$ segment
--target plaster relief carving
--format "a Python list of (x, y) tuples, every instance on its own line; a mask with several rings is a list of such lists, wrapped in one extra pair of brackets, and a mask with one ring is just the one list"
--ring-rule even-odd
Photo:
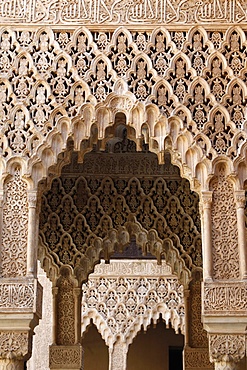
[[(198, 196), (190, 190), (189, 182), (179, 176), (178, 169), (170, 164), (169, 155), (165, 165), (159, 166), (156, 156), (150, 153), (136, 153), (133, 160), (130, 154), (136, 149), (132, 141), (124, 137), (113, 141), (114, 145), (109, 140), (105, 153), (100, 156), (96, 153), (87, 154), (82, 165), (76, 164), (76, 155), (72, 164), (64, 167), (62, 176), (53, 180), (50, 190), (44, 193), (42, 200), (40, 223), (40, 238), (44, 254), (48, 252), (57, 265), (68, 264), (79, 271), (86, 256), (90, 264), (94, 265), (99, 255), (103, 253), (106, 259), (115, 252), (122, 253), (126, 247), (134, 241), (128, 239), (131, 231), (140, 254), (156, 256), (159, 262), (167, 255), (167, 261), (174, 265), (174, 257), (168, 252), (170, 243), (168, 239), (172, 239), (185, 263), (187, 268), (192, 266), (202, 267), (201, 248), (200, 222), (198, 206)], [(181, 271), (182, 264), (178, 263), (176, 267), (176, 272)], [(75, 168), (77, 176), (71, 175)], [(109, 153), (114, 148), (115, 154)], [(130, 175), (135, 172), (136, 178)]]
[(209, 334), (209, 345), (210, 361), (217, 363), (218, 362), (237, 362), (241, 360), (245, 355), (246, 345), (246, 340), (245, 335), (237, 335), (232, 334), (232, 335), (213, 334)]
[[(111, 124), (117, 111), (124, 111), (128, 119), (128, 124), (132, 124), (136, 131), (134, 143), (140, 145), (137, 138), (145, 136), (145, 145), (154, 152), (164, 152), (164, 142), (159, 138), (173, 136), (173, 147), (177, 150), (176, 141), (180, 135), (186, 142), (196, 134), (196, 141), (206, 162), (222, 154), (226, 155), (233, 161), (240, 153), (247, 134), (243, 130), (246, 118), (247, 92), (245, 84), (246, 74), (244, 61), (246, 57), (246, 38), (244, 32), (237, 27), (221, 32), (206, 31), (200, 27), (186, 31), (169, 31), (161, 27), (148, 31), (132, 32), (122, 26), (113, 32), (90, 31), (84, 27), (66, 31), (44, 27), (33, 30), (14, 30), (2, 27), (0, 31), (1, 58), (0, 69), (0, 101), (1, 123), (0, 147), (4, 158), (15, 156), (32, 157), (41, 155), (38, 149), (48, 140), (50, 146), (56, 145), (56, 153), (62, 152), (66, 144), (67, 136), (70, 131), (76, 138), (76, 150), (79, 150), (81, 141), (89, 137), (93, 124), (96, 138), (102, 139), (105, 128)], [(180, 128), (170, 131), (168, 122), (163, 124), (171, 116), (181, 120)], [(8, 9), (6, 15), (21, 4), (13, 0), (3, 5), (0, 9)], [(55, 135), (48, 135), (55, 130), (61, 133), (61, 141), (55, 140)], [(50, 10), (54, 16), (58, 9), (53, 1)], [(186, 5), (183, 1), (178, 7), (182, 12), (184, 18), (187, 11), (181, 9)], [(37, 0), (39, 12), (43, 13), (41, 2)], [(93, 149), (90, 141), (83, 150)], [(230, 3), (222, 1), (224, 11)], [(141, 125), (147, 116), (146, 129)], [(217, 2), (217, 8), (220, 14), (221, 3)], [(56, 155), (50, 152), (54, 164)], [(143, 11), (144, 3), (137, 5)], [(187, 161), (188, 155), (181, 153)], [(36, 6), (32, 0), (32, 10)], [(147, 7), (153, 4), (148, 0)], [(76, 2), (73, 7), (80, 6)]]
[(235, 279), (239, 278), (239, 263), (238, 240), (237, 222), (236, 205), (234, 195), (233, 185), (226, 176), (224, 167), (222, 167), (219, 175), (217, 181), (212, 185), (213, 189), (212, 216), (212, 232), (213, 254), (213, 272), (215, 279), (221, 279), (225, 280), (230, 279)]
[(208, 348), (193, 348), (185, 347), (184, 352), (185, 369), (197, 369), (199, 364), (201, 370), (202, 369), (213, 369), (214, 365), (209, 361), (209, 353)]
[(2, 358), (9, 358), (10, 354), (11, 354), (12, 358), (19, 359), (23, 359), (24, 356), (28, 354), (30, 349), (29, 346), (29, 338), (30, 334), (29, 331), (9, 331), (5, 330), (7, 331), (0, 331), (0, 344), (1, 342), (0, 354)]
[(24, 276), (26, 273), (27, 246), (28, 226), (28, 205), (27, 186), (21, 178), (19, 169), (16, 169), (13, 179), (7, 182), (6, 187), (6, 194), (3, 206), (3, 230), (2, 234), (3, 246), (1, 253), (1, 257), (2, 261), (1, 265), (2, 271), (2, 277), (17, 277)]
[(0, 286), (0, 294), (1, 296), (0, 309), (5, 308), (31, 308), (33, 307), (34, 299), (34, 287), (32, 284), (28, 285), (25, 285), (17, 283), (9, 284), (5, 284), (1, 283)]
[(79, 345), (69, 346), (71, 345), (61, 346), (63, 345), (57, 346), (54, 345), (50, 346), (50, 353), (49, 360), (50, 364), (50, 369), (60, 369), (61, 367), (64, 369), (81, 369), (82, 367), (83, 348)]
[[(161, 314), (167, 325), (170, 323), (176, 332), (180, 329), (183, 334), (184, 330), (184, 306), (183, 287), (174, 275), (170, 275), (165, 262), (159, 269), (155, 268), (156, 262), (151, 262), (137, 261), (132, 267), (132, 262), (128, 261), (120, 261), (112, 260), (110, 264), (105, 264), (101, 263), (98, 269), (95, 273), (91, 274), (88, 283), (82, 285), (83, 292), (82, 295), (82, 332), (85, 331), (92, 318), (107, 345), (110, 346), (120, 338), (129, 345), (143, 325), (146, 330), (152, 319), (156, 322)], [(150, 265), (147, 276), (138, 272), (148, 265)], [(136, 271), (136, 265), (139, 265), (139, 271)], [(110, 267), (116, 264), (114, 270)], [(125, 272), (123, 276), (119, 272)], [(121, 271), (117, 271), (119, 266)]]
[(233, 314), (235, 315), (239, 313), (240, 315), (247, 311), (246, 305), (247, 299), (247, 288), (246, 283), (242, 283), (240, 282), (236, 284), (228, 282), (224, 284), (217, 283), (217, 285), (213, 285), (204, 283), (203, 296), (203, 312), (205, 315), (210, 314), (222, 314), (224, 311), (224, 314)]
[(14, 23), (20, 23), (27, 22), (31, 23), (62, 24), (77, 24), (81, 22), (85, 24), (131, 24), (136, 25), (145, 23), (146, 24), (164, 23), (167, 24), (189, 24), (214, 22), (221, 23), (228, 23), (247, 22), (246, 11), (247, 13), (246, 4), (243, 0), (236, 1), (232, 0), (228, 1), (224, 0), (201, 3), (194, 0), (188, 4), (183, 1), (178, 1), (172, 0), (168, 2), (164, 0), (154, 0), (150, 1), (146, 0), (136, 5), (130, 2), (126, 2), (120, 3), (116, 0), (106, 1), (102, 0), (98, 2), (91, 0), (81, 0), (75, 3), (68, 1), (61, 3), (58, 0), (54, 1), (48, 0), (45, 6), (41, 0), (28, 0), (25, 6), (15, 0), (8, 1), (4, 0), (0, 10), (0, 19), (1, 23), (6, 22), (10, 20)]

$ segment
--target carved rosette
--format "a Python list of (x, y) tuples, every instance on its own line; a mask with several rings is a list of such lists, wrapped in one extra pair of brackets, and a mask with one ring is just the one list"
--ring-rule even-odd
[(227, 334), (209, 334), (209, 347), (210, 361), (215, 363), (226, 362), (233, 362), (237, 363), (245, 356), (246, 348), (246, 339), (245, 335), (231, 334), (225, 335)]
[(49, 358), (50, 364), (50, 369), (66, 369), (70, 370), (75, 369), (79, 370), (82, 369), (83, 365), (83, 350), (81, 346), (82, 345), (66, 346), (57, 346), (53, 345), (51, 346), (50, 347), (50, 354)]

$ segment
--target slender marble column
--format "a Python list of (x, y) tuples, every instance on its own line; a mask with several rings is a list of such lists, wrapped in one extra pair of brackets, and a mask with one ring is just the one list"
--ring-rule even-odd
[(114, 343), (113, 348), (109, 349), (109, 370), (126, 370), (127, 366), (127, 357), (128, 347), (126, 343), (120, 341), (116, 341), (118, 342)]
[(82, 289), (80, 288), (74, 288), (73, 290), (75, 302), (75, 344), (76, 344), (80, 343), (81, 335), (81, 295)]
[(27, 275), (32, 276), (35, 274), (36, 270), (36, 263), (37, 257), (36, 259), (37, 251), (37, 215), (36, 211), (37, 199), (37, 191), (32, 191), (28, 193), (29, 212), (28, 215), (28, 233), (27, 254)]
[(238, 234), (239, 254), (240, 260), (240, 265), (241, 277), (243, 280), (247, 280), (247, 254), (246, 237), (245, 216), (245, 192), (243, 191), (237, 191), (235, 192), (236, 196), (237, 220), (238, 232)]
[(56, 303), (58, 291), (58, 287), (53, 287), (52, 290), (52, 306), (53, 314), (52, 331), (52, 342), (54, 346), (56, 343), (56, 330), (57, 320), (56, 307), (57, 307)]
[(202, 228), (203, 255), (203, 281), (212, 281), (213, 273), (212, 247), (212, 220), (211, 216), (212, 196), (212, 191), (202, 192), (202, 197), (200, 205), (201, 206)]
[(185, 330), (184, 347), (189, 346), (189, 312), (189, 298), (190, 292), (187, 288), (185, 291), (184, 289), (184, 297), (185, 315)]

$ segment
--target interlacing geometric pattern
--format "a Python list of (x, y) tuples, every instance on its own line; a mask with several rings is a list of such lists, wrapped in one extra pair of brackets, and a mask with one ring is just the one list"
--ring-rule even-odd
[[(115, 233), (123, 234), (128, 228), (128, 223), (132, 218), (136, 224), (136, 231), (131, 231), (131, 238), (135, 237), (136, 245), (143, 251), (139, 254), (147, 255), (154, 254), (159, 260), (163, 257), (168, 257), (164, 248), (159, 247), (162, 241), (170, 240), (177, 249), (187, 268), (202, 267), (202, 260), (199, 205), (198, 195), (191, 191), (188, 180), (180, 178), (178, 168), (169, 163), (169, 156), (166, 155), (166, 164), (159, 166), (156, 154), (148, 152), (118, 152), (119, 148), (123, 146), (123, 139), (115, 137), (113, 140), (117, 149), (116, 153), (99, 153), (95, 152), (85, 155), (83, 164), (79, 164), (75, 155), (71, 158), (73, 163), (64, 167), (60, 178), (56, 178), (52, 181), (51, 189), (43, 193), (40, 218), (40, 239), (42, 247), (58, 266), (66, 264), (76, 269), (81, 263), (81, 259), (86, 257), (92, 262), (97, 262), (100, 256), (107, 259), (115, 251), (122, 252), (124, 248), (130, 245), (131, 240), (124, 239), (122, 244), (115, 242), (111, 235)], [(146, 232), (151, 232), (158, 237), (157, 242), (152, 244), (151, 233), (147, 240), (139, 234), (137, 224), (141, 225)], [(127, 140), (127, 147), (132, 147), (131, 140)], [(175, 267), (177, 274), (180, 268)]]
[[(113, 32), (91, 32), (84, 27), (69, 31), (53, 30), (47, 26), (34, 31), (5, 28), (0, 29), (0, 91), (1, 151), (3, 156), (23, 156), (28, 158), (34, 155), (40, 156), (41, 145), (56, 127), (61, 130), (59, 122), (62, 117), (72, 123), (73, 129), (81, 138), (89, 136), (92, 125), (97, 121), (98, 134), (101, 138), (105, 128), (112, 120), (113, 110), (121, 109), (130, 112), (129, 121), (135, 119), (136, 132), (139, 136), (142, 128), (148, 140), (153, 137), (152, 150), (162, 149), (161, 136), (169, 136), (175, 140), (180, 130), (187, 149), (193, 140), (202, 157), (211, 159), (219, 155), (226, 155), (233, 159), (239, 154), (246, 137), (244, 130), (246, 120), (247, 72), (245, 65), (247, 53), (245, 32), (238, 27), (231, 28), (226, 31), (207, 31), (201, 27), (194, 28), (187, 32), (169, 31), (161, 26), (152, 31), (132, 32), (121, 26)], [(181, 119), (181, 126), (167, 129), (165, 119), (175, 115)], [(73, 121), (75, 116), (83, 117), (83, 121)]]
[[(82, 297), (82, 333), (84, 332), (92, 319), (102, 336), (108, 346), (112, 346), (117, 339), (120, 339), (129, 345), (143, 326), (145, 330), (151, 323), (152, 318), (156, 322), (161, 315), (167, 326), (171, 325), (177, 333), (179, 329), (184, 334), (185, 317), (184, 319), (184, 288), (182, 284), (179, 284), (178, 279), (169, 271), (169, 267), (163, 262), (163, 266), (157, 266), (157, 262), (147, 261), (137, 261), (133, 262), (128, 260), (120, 261), (113, 260), (110, 265), (101, 264), (96, 266), (94, 273), (90, 275), (87, 283), (83, 284), (82, 288), (83, 292)], [(141, 271), (145, 272), (145, 277), (141, 275)]]

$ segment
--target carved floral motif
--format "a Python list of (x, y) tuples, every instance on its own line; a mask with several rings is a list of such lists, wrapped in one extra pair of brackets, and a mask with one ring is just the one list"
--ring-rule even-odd
[[(114, 148), (117, 152), (113, 154), (103, 153), (100, 157), (95, 153), (86, 155), (83, 165), (75, 165), (76, 157), (74, 157), (73, 164), (64, 167), (62, 177), (53, 180), (50, 190), (43, 194), (40, 222), (40, 236), (43, 244), (58, 264), (69, 264), (75, 268), (85, 253), (92, 257), (96, 258), (102, 248), (100, 242), (113, 237), (111, 233), (120, 232), (133, 215), (146, 231), (157, 230), (158, 236), (161, 240), (172, 239), (188, 267), (192, 265), (202, 267), (200, 224), (198, 205), (198, 196), (190, 190), (189, 182), (179, 176), (178, 169), (170, 164), (168, 157), (166, 165), (159, 166), (156, 156), (150, 153), (135, 153), (136, 157), (133, 160), (127, 150), (134, 151), (130, 140), (125, 142), (119, 140), (119, 142), (114, 141)], [(156, 243), (157, 251), (151, 249), (152, 242), (140, 243), (136, 240), (137, 249), (142, 248), (144, 254), (154, 253), (160, 261), (162, 251), (158, 249), (158, 244)], [(106, 255), (113, 252), (110, 247), (104, 251)], [(78, 173), (78, 177), (71, 175), (75, 169)], [(93, 245), (95, 255), (89, 255)], [(127, 239), (122, 245), (127, 245)], [(130, 174), (135, 173), (136, 178)]]
[[(100, 268), (95, 273), (91, 274), (87, 283), (83, 284), (82, 303), (82, 333), (86, 330), (89, 318), (93, 318), (95, 324), (108, 345), (112, 344), (120, 336), (130, 343), (143, 325), (145, 329), (150, 324), (152, 319), (157, 320), (161, 314), (167, 325), (169, 321), (176, 332), (180, 329), (183, 334), (184, 330), (184, 304), (183, 287), (173, 275), (167, 274), (165, 262), (161, 268), (163, 273), (160, 276), (155, 270), (154, 266), (157, 262), (138, 262), (140, 270), (142, 266), (150, 265), (149, 272), (153, 272), (148, 276), (138, 273), (130, 261), (118, 261), (112, 260), (110, 265), (101, 263)], [(116, 263), (116, 267), (122, 265), (120, 271), (126, 271), (125, 275), (120, 275), (114, 267), (115, 274), (110, 266)], [(103, 269), (105, 274), (101, 274)]]
[(226, 176), (223, 168), (222, 168), (217, 180), (213, 185), (212, 219), (212, 232), (213, 254), (213, 271), (215, 279), (237, 279), (239, 276), (239, 262), (238, 243), (237, 220), (236, 207), (233, 188), (233, 185)]
[(50, 354), (49, 358), (50, 366), (51, 369), (56, 369), (61, 368), (61, 365), (63, 368), (72, 369), (76, 369), (81, 368), (82, 364), (83, 349), (80, 345), (68, 346), (70, 345), (62, 346), (63, 345), (57, 346), (53, 345), (51, 346), (50, 347)]
[(198, 368), (198, 364), (200, 364), (200, 369), (213, 369), (214, 365), (209, 361), (209, 353), (208, 348), (195, 348), (197, 349), (187, 347), (184, 349), (184, 353), (185, 369), (191, 370), (189, 369), (196, 369)]
[(2, 238), (3, 242), (2, 253), (2, 277), (11, 277), (24, 276), (26, 273), (27, 245), (28, 225), (28, 208), (27, 185), (21, 178), (19, 169), (16, 169), (14, 176), (6, 185), (6, 196), (3, 207), (3, 234)]
[(11, 353), (12, 357), (13, 358), (18, 358), (22, 359), (25, 355), (27, 355), (30, 349), (29, 346), (29, 332), (27, 331), (1, 331), (0, 334), (0, 341), (1, 345), (0, 350), (0, 354), (2, 358), (8, 358)]
[(209, 346), (210, 360), (214, 362), (219, 362), (223, 361), (230, 362), (237, 362), (241, 360), (245, 356), (246, 340), (245, 335), (237, 335), (231, 334), (227, 335), (215, 334), (209, 334)]
[[(58, 124), (61, 117), (71, 120), (76, 116), (83, 115), (84, 129), (79, 129), (81, 139), (90, 136), (91, 123), (97, 121), (99, 126), (109, 124), (112, 118), (102, 109), (96, 109), (96, 105), (111, 99), (112, 112), (119, 109), (132, 112), (129, 118), (136, 116), (133, 110), (135, 101), (143, 102), (147, 111), (153, 111), (154, 117), (147, 122), (147, 128), (161, 146), (160, 139), (156, 136), (160, 130), (159, 125), (164, 117), (177, 116), (182, 119), (184, 129), (188, 130), (194, 135), (200, 133), (196, 140), (205, 156), (215, 156), (225, 154), (234, 160), (246, 138), (243, 128), (245, 123), (247, 102), (245, 84), (247, 74), (244, 61), (246, 57), (245, 47), (246, 41), (245, 34), (235, 27), (225, 32), (207, 32), (200, 27), (185, 32), (169, 31), (162, 27), (148, 31), (131, 32), (123, 26), (114, 32), (90, 31), (84, 27), (68, 31), (43, 27), (35, 31), (0, 29), (0, 130), (0, 148), (5, 158), (12, 155), (30, 157), (36, 154), (38, 147), (47, 140), (48, 134), (55, 129), (61, 130)], [(231, 2), (224, 0), (222, 6), (218, 0), (215, 9), (222, 15)], [(8, 2), (8, 15), (22, 5), (15, 0)], [(46, 22), (47, 9), (37, 0), (40, 17)], [(191, 7), (181, 10), (187, 4), (183, 2), (178, 7), (186, 19), (186, 12), (196, 8)], [(53, 15), (59, 10), (58, 19), (63, 11), (52, 2), (51, 6)], [(137, 4), (133, 11), (143, 12), (145, 4)], [(98, 5), (104, 8), (102, 15), (111, 4), (100, 1)], [(135, 124), (137, 138), (141, 136), (141, 124)], [(148, 1), (146, 5), (146, 12), (152, 8), (152, 2)], [(83, 6), (80, 1), (73, 3), (74, 15), (76, 6)], [(236, 14), (237, 8), (234, 0), (234, 11), (226, 14)], [(214, 8), (210, 8), (202, 10), (207, 14)], [(102, 135), (102, 127), (98, 127), (100, 131), (95, 135)], [(2, 12), (5, 7), (5, 3), (0, 10), (0, 20)], [(156, 122), (153, 130), (151, 122)], [(161, 131), (165, 136), (170, 133)], [(197, 2), (194, 7), (200, 6)]]

